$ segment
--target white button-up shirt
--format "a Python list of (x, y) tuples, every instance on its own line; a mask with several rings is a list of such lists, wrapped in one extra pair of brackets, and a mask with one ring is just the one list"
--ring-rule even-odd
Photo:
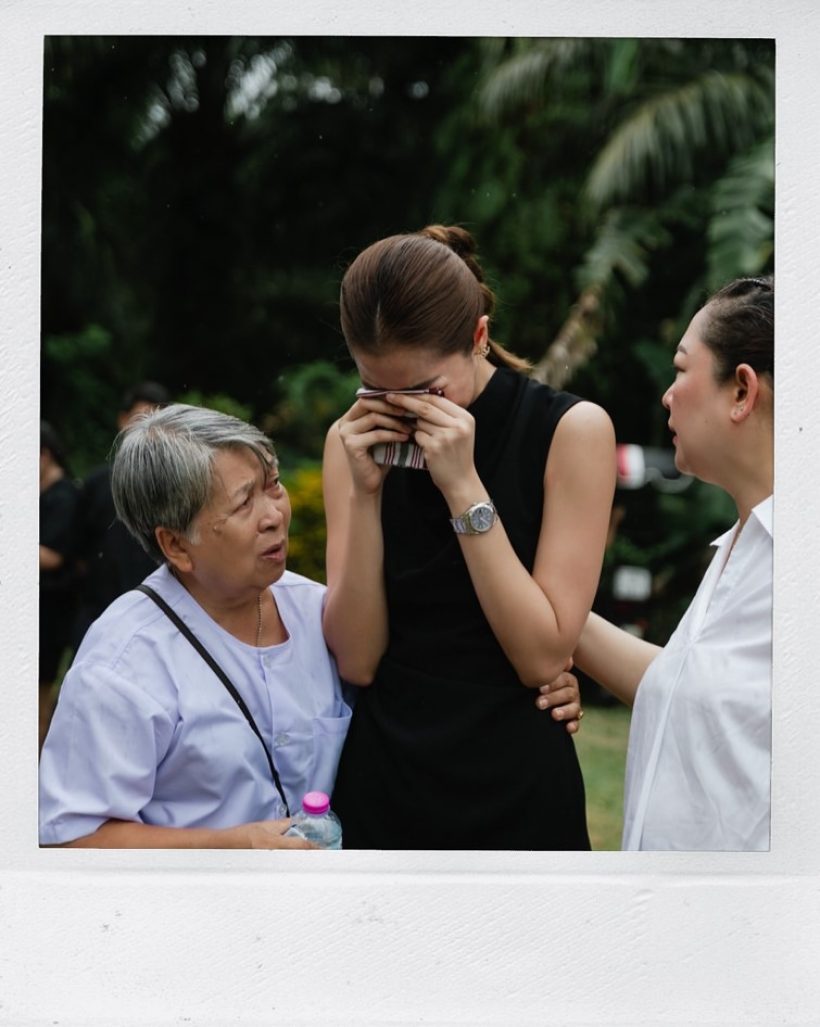
[[(263, 749), (231, 695), (193, 647), (149, 597), (131, 591), (115, 601), (90, 628), (65, 679), (40, 762), (40, 843), (57, 844), (88, 835), (111, 818), (175, 827), (224, 827), (286, 816)], [(279, 645), (259, 648), (244, 644), (218, 626), (163, 566), (145, 579), (177, 612), (225, 671), (247, 705), (270, 750), (292, 813), (299, 809), (304, 793), (315, 789), (331, 793), (351, 712), (343, 697), (337, 672), (322, 635), (320, 620), (325, 587), (288, 571), (271, 587), (289, 638)]]
[(712, 543), (718, 548), (692, 603), (666, 646), (650, 665), (639, 686), (632, 715), (627, 762), (623, 848), (635, 850), (768, 850), (769, 844), (770, 806), (773, 548), (771, 496), (754, 508), (733, 545), (738, 525)]

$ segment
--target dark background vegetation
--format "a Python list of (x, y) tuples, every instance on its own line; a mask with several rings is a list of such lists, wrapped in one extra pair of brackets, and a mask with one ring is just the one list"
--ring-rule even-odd
[[(117, 404), (123, 389), (142, 378), (160, 379), (176, 397), (247, 415), (274, 436), (295, 503), (294, 569), (322, 577), (323, 530), (317, 469), (325, 428), (349, 404), (356, 382), (338, 326), (337, 293), (344, 267), (362, 247), (384, 235), (438, 222), (463, 224), (473, 232), (500, 302), (492, 334), (536, 363), (546, 358), (552, 382), (602, 404), (613, 417), (619, 441), (664, 448), (669, 441), (659, 397), (671, 378), (671, 354), (690, 317), (709, 292), (734, 276), (769, 271), (773, 261), (773, 43), (761, 40), (170, 37), (47, 37), (44, 60), (42, 324), (42, 410), (68, 443), (77, 476), (104, 460), (113, 438)], [(657, 583), (648, 632), (662, 641), (700, 575), (709, 540), (733, 520), (733, 508), (717, 490), (695, 484), (675, 495), (648, 488), (621, 497), (628, 514), (608, 560), (649, 566)]]

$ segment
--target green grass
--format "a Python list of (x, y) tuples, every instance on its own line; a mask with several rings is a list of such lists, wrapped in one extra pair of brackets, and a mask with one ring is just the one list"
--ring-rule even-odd
[(623, 816), (623, 784), (630, 715), (630, 710), (619, 705), (611, 707), (587, 706), (581, 730), (575, 737), (577, 750), (586, 787), (588, 825), (593, 850), (620, 850)]

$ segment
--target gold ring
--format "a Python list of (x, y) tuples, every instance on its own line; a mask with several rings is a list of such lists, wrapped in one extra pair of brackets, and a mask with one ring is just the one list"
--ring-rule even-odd
[(584, 716), (584, 712), (585, 712), (582, 708), (579, 712), (578, 718), (579, 720), (583, 718)]

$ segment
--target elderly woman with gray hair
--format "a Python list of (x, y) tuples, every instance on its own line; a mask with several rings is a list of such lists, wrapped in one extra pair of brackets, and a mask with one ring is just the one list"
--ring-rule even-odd
[(304, 840), (286, 835), (289, 814), (309, 790), (331, 791), (351, 713), (320, 629), (325, 587), (285, 569), (291, 509), (271, 442), (257, 429), (223, 413), (179, 404), (143, 416), (121, 435), (113, 468), (112, 488), (119, 517), (161, 565), (139, 588), (118, 598), (90, 628), (64, 681), (40, 763), (40, 844), (98, 847), (306, 848)]

